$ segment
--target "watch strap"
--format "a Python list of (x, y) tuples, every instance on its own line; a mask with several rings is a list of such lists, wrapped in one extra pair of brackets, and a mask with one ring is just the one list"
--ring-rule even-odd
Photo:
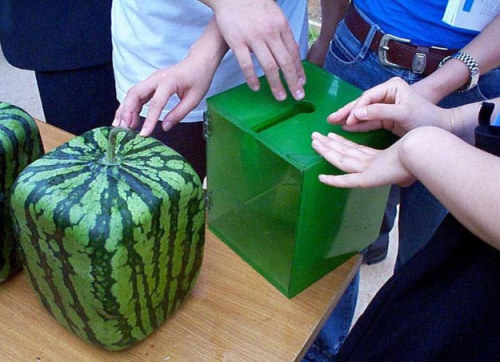
[(467, 53), (462, 51), (460, 51), (444, 59), (440, 62), (439, 66), (441, 66), (451, 59), (456, 59), (464, 63), (467, 67), (469, 71), (469, 79), (467, 83), (456, 91), (460, 92), (464, 92), (469, 90), (473, 88), (477, 85), (479, 78), (480, 73), (479, 66), (475, 59)]

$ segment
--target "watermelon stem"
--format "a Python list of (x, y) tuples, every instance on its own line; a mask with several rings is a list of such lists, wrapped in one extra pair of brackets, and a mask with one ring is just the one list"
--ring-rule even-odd
[(111, 165), (118, 164), (118, 161), (116, 157), (116, 141), (118, 133), (123, 131), (127, 132), (131, 132), (129, 130), (124, 128), (119, 127), (115, 127), (110, 130), (108, 137), (108, 140), (106, 152), (106, 163)]

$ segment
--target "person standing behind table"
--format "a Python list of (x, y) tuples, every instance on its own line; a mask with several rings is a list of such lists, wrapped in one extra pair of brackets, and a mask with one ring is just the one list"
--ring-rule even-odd
[[(272, 86), (273, 93), (278, 100), (286, 97), (278, 75), (278, 66), (283, 62), (292, 66), (285, 70), (287, 83), (294, 97), (300, 98), (304, 96), (302, 87), (306, 79), (299, 59), (305, 56), (307, 49), (307, 1), (285, 1), (261, 0), (248, 3), (243, 0), (236, 1), (219, 0), (213, 10), (198, 0), (174, 1), (151, 1), (139, 4), (134, 0), (115, 0), (112, 9), (113, 61), (115, 71), (117, 95), (122, 105), (117, 109), (114, 125), (139, 127), (143, 124), (142, 136), (152, 135), (182, 154), (202, 177), (206, 174), (206, 154), (202, 119), (206, 104), (203, 97), (202, 103), (186, 101), (188, 93), (172, 80), (171, 71), (196, 50), (190, 48), (199, 38), (215, 13), (218, 22), (225, 24), (233, 19), (238, 20), (238, 24), (228, 31), (223, 27), (222, 34), (236, 50), (238, 57), (231, 51), (222, 60), (213, 79), (207, 97), (247, 81), (252, 88), (257, 90), (259, 86), (256, 77), (264, 72), (257, 65), (255, 75), (253, 64), (246, 63), (245, 54), (254, 51), (259, 60), (264, 59), (266, 75)], [(253, 34), (257, 45), (247, 42), (249, 34)], [(276, 44), (280, 44), (279, 52), (273, 51)], [(280, 59), (281, 54), (288, 57), (287, 61)], [(206, 54), (207, 62), (214, 54)], [(238, 60), (242, 63), (243, 72), (239, 66)], [(211, 1), (202, 2), (212, 5)], [(273, 36), (265, 38), (271, 32)], [(158, 121), (162, 121), (162, 128)]]
[[(500, 42), (496, 41), (500, 27), (500, 16), (496, 17), (479, 35), (473, 32), (451, 27), (441, 22), (447, 2), (393, 0), (384, 2), (357, 0), (351, 2), (340, 0), (322, 0), (322, 25), (320, 35), (308, 53), (308, 59), (362, 89), (367, 89), (395, 76), (403, 77), (423, 96), (435, 104), (444, 98), (440, 106), (449, 107), (500, 96), (500, 69), (496, 68), (500, 62)], [(401, 189), (401, 200), (399, 222), (399, 246), (396, 269), (410, 259), (414, 253), (427, 242), (448, 211), (417, 181), (410, 187)], [(339, 325), (348, 330), (355, 309), (359, 278), (358, 274), (322, 329), (305, 358), (310, 360), (336, 354), (346, 335), (338, 335)], [(402, 45), (411, 51), (410, 59), (425, 53), (426, 65), (424, 69), (411, 69), (413, 61), (397, 66), (388, 66), (381, 63), (377, 46), (383, 34), (380, 29), (385, 33), (412, 39), (412, 43), (422, 45), (418, 47)], [(392, 228), (399, 198), (399, 188), (395, 185), (391, 190), (379, 238), (364, 251), (364, 262), (371, 265), (382, 260), (386, 257), (389, 232)], [(462, 61), (452, 59), (436, 70), (436, 64), (445, 56), (452, 54), (457, 50), (428, 49), (434, 44), (462, 50), (472, 56), (479, 64), (481, 77), (477, 86), (465, 92), (455, 91), (469, 81), (470, 71)], [(407, 52), (393, 52), (400, 49), (401, 45), (391, 40), (388, 44), (390, 52), (380, 51), (393, 64)], [(358, 5), (367, 13), (357, 9)], [(350, 126), (345, 126), (345, 130), (351, 130)]]
[[(500, 28), (500, 16), (496, 17), (481, 33), (451, 26), (441, 21), (448, 1), (417, 0), (398, 0), (384, 1), (356, 0), (352, 1), (343, 19), (336, 28), (329, 25), (335, 24), (340, 15), (331, 9), (346, 7), (347, 0), (322, 0), (323, 8), (322, 33), (311, 49), (308, 57), (318, 63), (323, 59), (326, 69), (358, 87), (365, 90), (396, 76), (401, 77), (414, 86), (416, 90), (428, 100), (447, 108), (500, 96), (500, 43), (497, 38)], [(399, 190), (393, 187), (379, 238), (364, 252), (364, 261), (369, 265), (383, 260), (387, 253), (388, 235), (393, 226), (397, 203), (400, 198), (399, 231), (399, 248), (396, 268), (402, 265), (421, 247), (426, 243), (446, 214), (446, 209), (418, 182), (410, 187)], [(474, 62), (478, 66), (480, 77), (476, 87), (472, 75)], [(438, 69), (439, 62), (454, 54), (462, 59), (451, 59)]]
[[(497, 211), (500, 207), (500, 137), (496, 126), (484, 126), (499, 116), (500, 98), (485, 102), (479, 102), (448, 109), (438, 107), (423, 98), (403, 80), (394, 78), (365, 92), (359, 99), (327, 117), (333, 124), (349, 124), (351, 129), (359, 131), (382, 128), (389, 130), (402, 138), (386, 150), (376, 150), (356, 144), (336, 134), (322, 135), (316, 132), (312, 136), (312, 147), (328, 161), (347, 173), (343, 175), (319, 175), (319, 181), (334, 187), (367, 188), (393, 184), (408, 185), (419, 179), (450, 211), (428, 243), (420, 250), (387, 281), (355, 324), (334, 360), (344, 361), (497, 361), (500, 356), (500, 311), (497, 304), (500, 299), (500, 227)], [(479, 132), (475, 132), (479, 118), (482, 125)], [(491, 106), (496, 103), (495, 114), (491, 114)]]
[(0, 0), (0, 42), (4, 55), (10, 64), (19, 68), (34, 70), (46, 121), (55, 126), (77, 135), (93, 128), (111, 124), (118, 103), (116, 99), (112, 66), (110, 20), (111, 0), (68, 1), (64, 0)]

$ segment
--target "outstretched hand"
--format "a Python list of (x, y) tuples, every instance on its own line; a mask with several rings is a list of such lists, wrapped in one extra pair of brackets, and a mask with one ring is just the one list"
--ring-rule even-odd
[(316, 132), (312, 133), (312, 147), (330, 163), (341, 170), (348, 173), (344, 175), (319, 175), (320, 181), (330, 186), (346, 188), (368, 188), (386, 185), (397, 184), (401, 186), (407, 186), (414, 182), (415, 178), (403, 165), (400, 154), (403, 140), (398, 141), (392, 146), (385, 150), (378, 150), (354, 143), (334, 133), (329, 133), (327, 137)]
[(212, 7), (220, 30), (226, 42), (234, 53), (250, 88), (256, 91), (261, 87), (253, 65), (251, 53), (255, 54), (267, 78), (274, 96), (278, 100), (286, 99), (286, 93), (280, 78), (279, 70), (281, 70), (288, 87), (293, 97), (298, 100), (304, 97), (304, 86), (306, 78), (300, 57), (299, 48), (295, 40), (287, 19), (277, 4), (272, 0), (206, 1), (201, 1)]
[(327, 119), (329, 123), (343, 125), (343, 129), (349, 131), (367, 131), (384, 128), (399, 136), (403, 135), (415, 128), (425, 126), (437, 126), (449, 130), (449, 124), (442, 122), (450, 119), (449, 110), (438, 107), (420, 96), (416, 91), (400, 78), (393, 78), (366, 91), (358, 98), (330, 115)]
[(149, 102), (147, 115), (140, 133), (141, 136), (150, 136), (157, 124), (163, 109), (173, 95), (177, 94), (181, 101), (165, 116), (162, 122), (163, 131), (167, 131), (185, 117), (191, 110), (197, 106), (207, 92), (214, 74), (207, 71), (195, 71), (199, 66), (187, 58), (179, 63), (156, 72), (129, 90), (124, 100), (116, 112), (113, 126), (120, 126), (135, 129), (140, 125), (140, 113), (143, 105)]
[(140, 113), (143, 106), (149, 101), (148, 112), (140, 133), (143, 136), (150, 136), (157, 124), (163, 109), (171, 97), (175, 94), (179, 97), (180, 101), (165, 117), (162, 121), (162, 127), (164, 131), (168, 131), (198, 105), (207, 92), (219, 63), (223, 56), (227, 52), (227, 48), (218, 29), (214, 17), (209, 23), (201, 36), (191, 47), (188, 56), (178, 63), (156, 72), (129, 90), (123, 102), (116, 112), (113, 126), (120, 126), (135, 129), (140, 125)]

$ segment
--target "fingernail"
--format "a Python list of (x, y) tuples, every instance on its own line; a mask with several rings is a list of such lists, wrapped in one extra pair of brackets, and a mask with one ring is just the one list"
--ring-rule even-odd
[(277, 96), (277, 99), (280, 101), (282, 101), (286, 99), (286, 94), (282, 91), (280, 91)]
[(162, 125), (165, 132), (170, 130), (173, 126), (173, 123), (171, 121), (165, 120), (164, 120)]
[(300, 89), (295, 92), (295, 99), (300, 100), (305, 96), (304, 90)]
[(258, 91), (260, 89), (259, 85), (252, 85), (250, 88), (254, 91)]
[(359, 119), (364, 119), (368, 116), (366, 107), (362, 107), (354, 111), (354, 116)]
[(299, 80), (299, 81), (302, 86), (305, 85), (306, 81), (304, 77), (300, 77)]
[(119, 124), (119, 123), (118, 119), (115, 118), (112, 123), (112, 126), (115, 127)]
[(326, 175), (319, 175), (318, 177), (321, 182), (327, 181), (326, 180)]

